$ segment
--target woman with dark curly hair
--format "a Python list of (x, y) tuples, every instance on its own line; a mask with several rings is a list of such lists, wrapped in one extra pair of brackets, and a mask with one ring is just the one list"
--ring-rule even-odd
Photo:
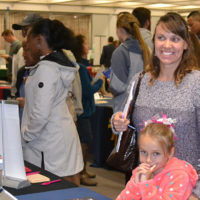
[(71, 49), (75, 43), (75, 38), (73, 32), (67, 28), (60, 22), (56, 20), (43, 19), (35, 24), (28, 35), (27, 42), (27, 47), (33, 56), (40, 57), (40, 61), (35, 66), (31, 67), (28, 77), (25, 84), (25, 105), (24, 109), (21, 129), (22, 131), (22, 136), (25, 141), (23, 146), (24, 158), (25, 160), (38, 166), (78, 185), (80, 186), (79, 173), (83, 168), (83, 162), (81, 148), (79, 139), (75, 125), (66, 103), (66, 98), (77, 70), (76, 65), (63, 53), (62, 49), (72, 50)]
[[(170, 12), (160, 18), (155, 29), (154, 39), (154, 47), (152, 59), (141, 82), (139, 93), (132, 116), (133, 122), (139, 133), (140, 131), (140, 124), (145, 120), (149, 119), (158, 114), (161, 115), (163, 113), (177, 120), (175, 131), (177, 135), (177, 139), (175, 142), (175, 147), (176, 149), (175, 156), (180, 159), (188, 161), (190, 163), (198, 170), (198, 160), (200, 157), (200, 82), (200, 71), (196, 70), (197, 64), (193, 48), (192, 47), (187, 24), (183, 18), (177, 13)], [(119, 132), (126, 130), (130, 120), (122, 118), (122, 112), (116, 112), (113, 117), (113, 121), (114, 129)], [(132, 79), (137, 81), (138, 74)], [(195, 191), (200, 192), (200, 189)]]

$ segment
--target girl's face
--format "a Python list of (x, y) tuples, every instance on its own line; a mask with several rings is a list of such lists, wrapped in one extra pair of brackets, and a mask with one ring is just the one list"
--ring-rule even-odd
[(155, 53), (158, 58), (159, 58), (161, 67), (172, 67), (176, 69), (178, 66), (182, 58), (183, 52), (187, 47), (188, 46), (186, 42), (180, 36), (173, 33), (164, 28), (165, 25), (163, 23), (159, 23), (156, 29), (155, 38)]
[(169, 160), (173, 155), (173, 149), (170, 154), (164, 151), (164, 149), (159, 142), (151, 137), (147, 134), (148, 135), (144, 135), (140, 136), (139, 145), (139, 149), (140, 161), (141, 163), (145, 163), (150, 165), (150, 167), (153, 167), (155, 164), (155, 168), (153, 172), (154, 174), (155, 175), (161, 171), (165, 166)]

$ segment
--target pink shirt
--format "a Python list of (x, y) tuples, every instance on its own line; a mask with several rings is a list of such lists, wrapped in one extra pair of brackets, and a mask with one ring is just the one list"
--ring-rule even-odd
[(130, 180), (127, 184), (125, 188), (119, 195), (116, 200), (158, 200), (162, 199), (167, 200), (187, 200), (191, 193), (193, 188), (195, 185), (198, 178), (196, 171), (193, 166), (185, 161), (177, 159), (178, 158), (173, 157), (168, 163), (163, 170), (152, 179), (146, 181), (138, 184), (135, 183), (134, 180), (136, 169), (133, 172), (132, 176)]

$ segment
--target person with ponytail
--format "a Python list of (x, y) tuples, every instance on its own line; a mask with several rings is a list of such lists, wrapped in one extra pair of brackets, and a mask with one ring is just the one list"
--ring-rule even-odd
[(133, 76), (137, 73), (143, 70), (145, 66), (149, 65), (150, 55), (149, 50), (142, 37), (139, 28), (139, 23), (136, 17), (129, 13), (119, 15), (116, 26), (117, 28), (117, 35), (121, 44), (113, 53), (111, 60), (111, 68), (110, 85), (110, 89), (114, 97), (114, 106), (113, 108), (115, 112), (120, 110), (123, 102), (126, 95), (126, 90)]
[(24, 142), (23, 147), (24, 159), (31, 163), (78, 185), (80, 185), (79, 173), (83, 168), (83, 161), (81, 148), (78, 134), (73, 120), (66, 103), (66, 98), (77, 71), (77, 65), (70, 60), (63, 52), (62, 49), (71, 50), (71, 49), (75, 43), (75, 37), (72, 31), (64, 26), (59, 20), (42, 19), (34, 25), (28, 35), (27, 42), (27, 47), (32, 55), (39, 57), (40, 61), (35, 66), (31, 67), (25, 85), (25, 104), (22, 121), (21, 131)]

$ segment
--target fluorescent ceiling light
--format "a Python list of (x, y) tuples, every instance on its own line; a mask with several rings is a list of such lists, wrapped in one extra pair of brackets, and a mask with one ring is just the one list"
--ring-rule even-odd
[(144, 3), (136, 2), (120, 2), (120, 5), (133, 6), (135, 6), (143, 4)]
[(161, 4), (152, 4), (147, 7), (152, 8), (158, 8), (169, 7), (176, 6), (172, 4), (165, 4), (159, 3)]
[(92, 3), (96, 4), (94, 3), (112, 3), (114, 1), (110, 0), (96, 0)]
[(180, 9), (178, 10), (183, 9), (193, 9), (200, 8), (200, 6), (195, 5), (197, 6), (194, 5), (191, 5), (189, 6), (179, 6), (175, 9)]
[(64, 2), (69, 2), (73, 0), (50, 0), (47, 2), (51, 3), (55, 3)]
[(168, 3), (172, 3), (177, 2), (187, 3), (188, 4), (189, 3), (188, 0), (168, 0)]

